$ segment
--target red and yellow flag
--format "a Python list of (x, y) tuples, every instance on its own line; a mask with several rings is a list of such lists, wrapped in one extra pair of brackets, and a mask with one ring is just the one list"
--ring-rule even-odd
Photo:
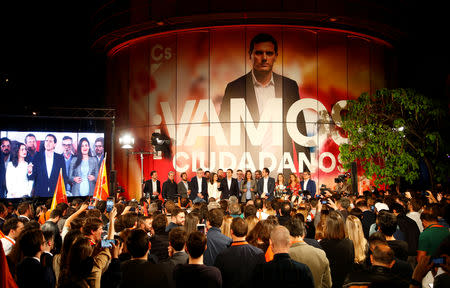
[(59, 174), (57, 184), (55, 189), (51, 206), (50, 210), (51, 210), (55, 209), (57, 204), (62, 203), (68, 203), (65, 187), (64, 181), (62, 173), (62, 169), (61, 167)]
[(99, 175), (98, 175), (96, 184), (93, 197), (95, 199), (106, 201), (109, 196), (109, 190), (107, 177), (106, 168), (106, 155), (103, 160), (99, 171)]

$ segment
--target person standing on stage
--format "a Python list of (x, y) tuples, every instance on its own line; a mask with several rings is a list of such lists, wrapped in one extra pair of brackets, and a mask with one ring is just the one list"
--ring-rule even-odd
[(78, 144), (77, 152), (77, 156), (72, 159), (70, 164), (69, 173), (69, 178), (72, 183), (72, 196), (84, 196), (93, 195), (95, 188), (96, 181), (98, 174), (98, 166), (97, 159), (91, 155), (91, 150), (89, 142), (87, 138), (81, 138)]
[(171, 200), (176, 201), (177, 199), (177, 184), (174, 179), (175, 173), (172, 171), (171, 170), (168, 174), (168, 179), (163, 184), (162, 191), (162, 195), (165, 200)]
[(203, 202), (207, 201), (208, 197), (208, 193), (207, 182), (206, 178), (203, 177), (204, 174), (203, 169), (199, 168), (198, 170), (197, 168), (197, 176), (192, 178), (191, 181), (191, 192), (189, 195), (189, 199), (193, 201), (194, 203)]
[(177, 185), (177, 192), (180, 196), (182, 198), (188, 198), (188, 193), (192, 192), (191, 191), (190, 183), (188, 180), (187, 174), (188, 173), (184, 172), (182, 173), (181, 174), (181, 180)]
[(9, 198), (15, 198), (30, 197), (32, 191), (33, 185), (33, 181), (28, 179), (27, 174), (28, 174), (28, 170), (32, 171), (32, 164), (26, 161), (27, 151), (25, 144), (17, 142), (12, 148), (11, 155), (11, 160), (8, 164), (8, 167), (6, 173), (6, 184), (8, 193), (7, 196)]
[(151, 171), (150, 175), (151, 179), (146, 181), (145, 181), (143, 190), (144, 194), (143, 196), (152, 200), (156, 200), (161, 193), (161, 185), (159, 179), (158, 181), (158, 176), (157, 171)]
[(67, 180), (67, 176), (64, 159), (61, 154), (55, 153), (55, 149), (57, 141), (56, 137), (52, 134), (48, 134), (45, 138), (44, 146), (45, 150), (37, 153), (33, 159), (32, 171), (28, 171), (28, 178), (35, 181), (34, 186), (34, 196), (39, 197), (52, 197), (55, 190), (60, 171), (61, 169), (65, 183)]
[(262, 171), (262, 178), (258, 181), (257, 185), (258, 191), (260, 198), (264, 198), (270, 201), (274, 199), (275, 180), (274, 178), (269, 176), (270, 172), (268, 168), (264, 167)]
[(231, 196), (234, 196), (239, 197), (240, 192), (239, 187), (238, 180), (232, 177), (233, 171), (232, 169), (227, 169), (226, 176), (227, 174), (226, 178), (222, 179), (219, 189), (222, 193), (221, 195), (221, 199), (227, 199)]

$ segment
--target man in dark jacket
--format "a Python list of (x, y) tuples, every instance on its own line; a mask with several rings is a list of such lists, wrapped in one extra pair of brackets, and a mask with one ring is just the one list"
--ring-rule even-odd
[(301, 283), (301, 287), (314, 287), (314, 282), (312, 274), (307, 265), (292, 260), (289, 255), (289, 249), (291, 245), (290, 235), (287, 228), (279, 225), (272, 230), (270, 237), (270, 242), (274, 255), (273, 260), (267, 263), (257, 265), (253, 273), (253, 287), (257, 288), (268, 287), (299, 287), (299, 283)]
[(152, 171), (150, 175), (152, 179), (145, 181), (143, 189), (143, 196), (149, 199), (156, 200), (160, 194), (161, 192), (161, 187), (159, 179), (158, 181), (158, 176), (157, 171)]
[(260, 249), (251, 245), (245, 240), (248, 230), (248, 225), (242, 218), (238, 217), (233, 219), (231, 226), (231, 234), (233, 241), (230, 247), (221, 252), (216, 258), (214, 266), (216, 266), (221, 271), (223, 282), (223, 288), (232, 287), (249, 287), (253, 271), (257, 264), (265, 263), (265, 259), (264, 252)]
[(61, 170), (65, 184), (68, 180), (64, 158), (61, 154), (56, 153), (55, 149), (57, 141), (56, 136), (49, 134), (45, 137), (45, 144), (44, 142), (45, 151), (39, 151), (33, 159), (32, 165), (33, 163), (32, 174), (28, 173), (28, 178), (34, 181), (34, 196), (39, 197), (52, 197), (55, 191), (59, 175)]
[(361, 209), (362, 213), (361, 217), (361, 221), (365, 238), (367, 239), (369, 238), (369, 234), (370, 226), (376, 222), (376, 216), (374, 212), (370, 210), (365, 199), (358, 199), (356, 203), (356, 207), (360, 209)]
[(231, 245), (232, 239), (222, 234), (220, 228), (222, 224), (224, 215), (222, 209), (216, 208), (209, 211), (207, 218), (207, 225), (208, 229), (207, 236), (207, 247), (204, 253), (204, 264), (210, 266), (214, 265), (215, 260), (218, 254), (219, 254)]
[(147, 261), (147, 254), (149, 250), (149, 240), (145, 231), (140, 229), (134, 229), (127, 239), (127, 248), (133, 258), (121, 264), (122, 279), (120, 286), (121, 288), (132, 287), (173, 287), (172, 274), (172, 270), (170, 266), (165, 264), (154, 264)]
[(161, 262), (169, 258), (168, 251), (169, 242), (168, 237), (168, 232), (164, 232), (167, 225), (167, 217), (163, 214), (159, 214), (154, 217), (152, 224), (155, 234), (150, 239), (151, 245), (151, 249), (149, 255), (156, 258), (156, 262)]
[(221, 181), (220, 185), (219, 190), (222, 191), (221, 195), (221, 199), (227, 199), (231, 196), (236, 196), (239, 200), (239, 191), (240, 191), (237, 179), (236, 179), (232, 177), (233, 171), (232, 169), (228, 169), (226, 173), (227, 177), (223, 178)]
[(393, 250), (387, 245), (377, 245), (370, 256), (372, 265), (370, 268), (365, 271), (359, 271), (350, 273), (345, 282), (350, 286), (354, 283), (358, 286), (389, 287), (409, 287), (409, 282), (399, 277), (390, 270), (395, 263)]
[(17, 283), (19, 287), (24, 288), (30, 287), (31, 288), (39, 287), (48, 288), (54, 287), (55, 283), (50, 281), (53, 277), (48, 273), (53, 273), (53, 271), (44, 268), (38, 259), (40, 259), (46, 245), (44, 245), (45, 241), (42, 231), (38, 229), (29, 229), (31, 230), (24, 231), (19, 242), (24, 258), (17, 266), (16, 273)]
[(176, 201), (177, 199), (177, 184), (174, 179), (175, 173), (172, 171), (171, 170), (168, 174), (168, 179), (163, 184), (162, 191), (162, 195), (165, 200), (172, 200)]
[(60, 232), (56, 223), (59, 221), (62, 216), (62, 211), (58, 209), (53, 209), (50, 214), (50, 218), (41, 226), (41, 230), (45, 233), (48, 232), (52, 233), (54, 241), (54, 246), (50, 252), (54, 255), (59, 254), (61, 250), (62, 244), (62, 239), (60, 233)]
[(169, 233), (169, 255), (170, 257), (168, 261), (174, 267), (179, 264), (184, 264), (188, 263), (189, 257), (185, 250), (185, 246), (187, 238), (187, 233), (181, 228), (173, 228)]

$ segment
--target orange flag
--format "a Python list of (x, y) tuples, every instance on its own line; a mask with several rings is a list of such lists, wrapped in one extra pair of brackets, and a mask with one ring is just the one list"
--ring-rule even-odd
[(6, 257), (4, 251), (2, 244), (0, 240), (0, 287), (11, 288), (16, 288), (18, 287), (13, 278), (10, 272)]
[(5, 237), (4, 233), (0, 230), (0, 239), (5, 238)]
[(55, 189), (51, 206), (50, 210), (51, 210), (55, 209), (57, 204), (62, 203), (68, 203), (65, 187), (64, 180), (62, 174), (62, 169), (61, 167), (59, 174), (57, 184)]
[(106, 201), (109, 196), (109, 190), (107, 177), (106, 168), (106, 155), (105, 155), (100, 168), (99, 173), (96, 184), (93, 197), (95, 199)]

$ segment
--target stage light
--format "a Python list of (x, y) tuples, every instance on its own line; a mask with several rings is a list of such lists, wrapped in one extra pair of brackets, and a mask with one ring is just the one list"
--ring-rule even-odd
[(399, 126), (398, 131), (400, 131), (400, 132), (404, 130), (404, 129), (403, 125), (402, 127), (400, 127)]
[(132, 135), (128, 134), (124, 134), (123, 136), (119, 138), (119, 143), (121, 144), (121, 148), (124, 149), (132, 149), (134, 144), (134, 137)]

